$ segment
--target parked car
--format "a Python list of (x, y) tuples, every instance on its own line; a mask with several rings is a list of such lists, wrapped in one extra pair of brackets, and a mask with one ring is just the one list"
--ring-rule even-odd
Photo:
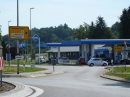
[(76, 64), (86, 65), (84, 64), (86, 64), (85, 58), (79, 58), (79, 60), (77, 60)]
[(67, 57), (61, 57), (63, 58), (59, 58), (59, 63), (69, 63), (69, 58)]
[(46, 63), (46, 61), (44, 57), (43, 58), (39, 57), (41, 58), (38, 58), (38, 64), (40, 59), (40, 63)]
[(100, 58), (91, 58), (88, 62), (87, 64), (90, 66), (98, 65), (99, 66), (107, 66), (108, 64), (108, 62), (103, 60)]

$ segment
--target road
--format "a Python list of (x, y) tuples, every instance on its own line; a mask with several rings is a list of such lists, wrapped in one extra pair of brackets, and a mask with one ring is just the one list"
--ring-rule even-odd
[[(130, 84), (111, 80), (102, 78), (99, 75), (105, 71), (104, 67), (99, 67), (101, 66), (95, 67), (97, 66), (92, 67), (84, 66), (55, 66), (55, 70), (61, 70), (65, 72), (66, 73), (56, 75), (52, 75), (43, 77), (33, 78), (5, 78), (3, 79), (8, 80), (30, 85), (38, 87), (44, 90), (44, 93), (38, 97), (130, 97)], [(52, 70), (52, 66), (44, 66), (44, 68), (48, 68)]]

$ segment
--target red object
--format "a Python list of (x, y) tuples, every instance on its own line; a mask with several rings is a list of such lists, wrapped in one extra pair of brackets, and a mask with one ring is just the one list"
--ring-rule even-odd
[(86, 64), (85, 59), (86, 58), (80, 58), (79, 60), (79, 64), (83, 64), (82, 65)]
[(3, 57), (0, 57), (0, 70), (2, 70), (4, 65), (3, 62), (4, 64), (3, 60)]

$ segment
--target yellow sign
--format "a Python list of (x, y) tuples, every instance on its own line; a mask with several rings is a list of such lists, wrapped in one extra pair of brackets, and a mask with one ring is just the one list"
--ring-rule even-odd
[(114, 46), (114, 50), (115, 52), (120, 51), (122, 50), (122, 46)]
[(9, 39), (12, 40), (28, 40), (29, 38), (29, 27), (25, 26), (9, 26)]
[(110, 51), (113, 49), (110, 47), (107, 49)]

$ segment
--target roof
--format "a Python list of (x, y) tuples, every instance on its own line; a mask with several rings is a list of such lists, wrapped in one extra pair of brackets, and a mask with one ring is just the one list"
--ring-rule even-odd
[[(66, 46), (79, 46), (83, 44), (124, 44), (124, 42), (127, 42), (128, 45), (130, 43), (130, 39), (80, 39), (82, 40), (77, 40), (63, 41), (59, 43), (50, 43), (40, 44), (40, 47), (52, 47), (52, 46), (56, 47), (61, 46), (59, 47)], [(36, 47), (39, 47), (39, 44), (36, 44)]]

